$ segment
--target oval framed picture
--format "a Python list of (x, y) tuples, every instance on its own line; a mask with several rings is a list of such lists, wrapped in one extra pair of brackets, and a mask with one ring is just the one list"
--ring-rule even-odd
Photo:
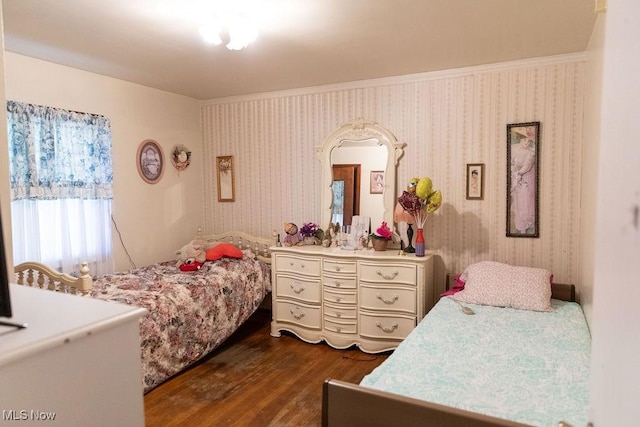
[(136, 160), (139, 174), (144, 181), (150, 184), (155, 184), (161, 179), (164, 169), (164, 156), (161, 146), (154, 140), (149, 139), (143, 141), (138, 148)]

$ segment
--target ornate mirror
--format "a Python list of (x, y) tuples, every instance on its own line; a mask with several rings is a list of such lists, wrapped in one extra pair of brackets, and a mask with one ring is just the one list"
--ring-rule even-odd
[(321, 202), (321, 227), (325, 229), (331, 222), (349, 226), (353, 215), (367, 216), (371, 218), (371, 228), (375, 229), (385, 220), (393, 230), (393, 213), (396, 202), (396, 166), (403, 153), (404, 142), (399, 142), (391, 132), (374, 122), (369, 122), (359, 118), (353, 122), (345, 123), (329, 135), (317, 149), (318, 157), (322, 163)]

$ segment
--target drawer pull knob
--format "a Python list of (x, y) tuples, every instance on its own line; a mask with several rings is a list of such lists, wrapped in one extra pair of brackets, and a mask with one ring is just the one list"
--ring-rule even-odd
[(340, 287), (341, 286), (341, 282), (337, 281), (335, 281), (335, 285), (336, 287)]
[(400, 297), (396, 294), (394, 294), (392, 299), (386, 299), (381, 295), (383, 294), (378, 293), (376, 296), (376, 298), (380, 300), (384, 303), (390, 305), (390, 304), (394, 304), (399, 298)]
[(299, 312), (297, 313), (292, 310), (294, 309), (291, 309), (290, 312), (293, 317), (297, 320), (299, 320), (305, 316), (304, 312)]
[(376, 273), (383, 278), (387, 280), (393, 280), (399, 273), (399, 271), (396, 271), (391, 274), (393, 275), (386, 275), (379, 270), (377, 270)]
[(378, 323), (377, 321), (376, 326), (384, 332), (388, 333), (392, 333), (394, 330), (398, 328), (398, 324), (394, 322), (390, 328), (387, 328), (383, 326), (382, 325), (379, 321)]
[(341, 313), (340, 312), (336, 312), (336, 317), (339, 318), (341, 317)]
[(338, 302), (342, 301), (341, 300), (341, 297), (336, 297), (335, 301)]
[(341, 328), (339, 327), (337, 327), (336, 330), (338, 333), (341, 333)]
[[(290, 285), (290, 286), (294, 293), (298, 294), (302, 293), (305, 289), (300, 283), (296, 282), (295, 282)], [(297, 284), (297, 288), (296, 286)]]
[(305, 268), (305, 264), (303, 263), (299, 266), (301, 266), (301, 268)]

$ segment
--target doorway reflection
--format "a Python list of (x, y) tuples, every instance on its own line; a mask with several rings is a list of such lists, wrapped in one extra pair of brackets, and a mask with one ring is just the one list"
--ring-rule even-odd
[(332, 216), (331, 222), (334, 224), (343, 224), (344, 214), (344, 188), (345, 184), (344, 180), (334, 180), (332, 186), (333, 193)]
[[(332, 168), (333, 174), (333, 183), (332, 185), (334, 197), (333, 201), (332, 218), (332, 222), (345, 226), (351, 225), (353, 215), (359, 215), (360, 209), (360, 188), (361, 176), (360, 178), (361, 165), (357, 164), (334, 164)], [(336, 213), (341, 216), (341, 221), (335, 221)], [(337, 187), (335, 183), (340, 183)]]

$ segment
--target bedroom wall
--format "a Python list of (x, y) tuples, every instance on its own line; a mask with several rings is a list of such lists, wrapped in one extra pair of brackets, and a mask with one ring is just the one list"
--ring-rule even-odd
[(637, 397), (640, 381), (640, 367), (637, 356), (640, 351), (640, 342), (637, 338), (640, 322), (640, 313), (637, 308), (640, 295), (637, 276), (640, 271), (640, 183), (637, 172), (640, 168), (640, 147), (635, 136), (640, 108), (640, 81), (638, 77), (640, 70), (640, 27), (632, 17), (640, 17), (640, 3), (634, 0), (608, 1), (605, 25), (603, 35), (602, 90), (597, 172), (597, 207), (595, 225), (595, 237), (593, 307), (591, 370), (591, 420), (595, 426), (640, 425), (640, 410)]
[[(538, 266), (552, 269), (557, 281), (574, 284), (578, 276), (578, 246), (580, 235), (580, 193), (585, 55), (579, 54), (376, 80), (233, 98), (209, 100), (203, 104), (202, 116), (206, 163), (205, 198), (206, 228), (210, 231), (241, 229), (267, 237), (273, 229), (281, 233), (285, 221), (299, 223), (319, 220), (319, 185), (321, 170), (313, 148), (342, 123), (361, 117), (376, 121), (391, 130), (407, 146), (398, 168), (398, 191), (402, 190), (411, 176), (430, 176), (443, 193), (444, 203), (440, 210), (427, 220), (426, 231), (427, 249), (435, 250), (440, 260), (437, 270), (438, 281), (448, 271), (459, 272), (472, 262), (489, 259), (520, 265)], [(506, 124), (531, 121), (541, 121), (540, 238), (506, 238)], [(233, 155), (236, 163), (236, 202), (217, 203), (214, 158), (219, 155)], [(485, 163), (485, 200), (471, 201), (465, 199), (466, 163)]]
[[(0, 214), (2, 217), (3, 234), (5, 246), (7, 248), (11, 247), (12, 241), (11, 231), (10, 204), (10, 199), (5, 195), (9, 194), (10, 188), (8, 178), (6, 179), (0, 179)], [(0, 152), (7, 152), (8, 148), (7, 141), (6, 118), (6, 109), (2, 109), (0, 113)], [(0, 161), (0, 177), (8, 177), (9, 175), (9, 168), (8, 161)], [(4, 45), (3, 23), (2, 16), (2, 4), (0, 0), (0, 45)], [(4, 62), (5, 64), (4, 52), (0, 52), (0, 81), (4, 81)], [(11, 251), (7, 251), (5, 255), (6, 259), (7, 271), (11, 271), (13, 264), (13, 259)], [(5, 90), (4, 86), (0, 85), (0, 102), (5, 102)]]
[[(5, 51), (5, 64), (6, 98), (14, 100), (100, 114), (110, 117), (113, 143), (114, 196), (112, 210), (118, 230), (112, 224), (113, 244), (116, 271), (125, 270), (133, 267), (121, 242), (121, 238), (134, 264), (140, 266), (163, 260), (174, 259), (176, 250), (189, 241), (203, 223), (202, 176), (203, 165), (200, 126), (200, 102), (194, 99), (67, 67)], [(136, 156), (138, 145), (145, 139), (155, 139), (162, 147), (167, 161), (163, 177), (154, 185), (143, 182), (137, 171)], [(179, 173), (169, 162), (171, 150), (176, 144), (185, 144), (192, 152), (192, 162), (188, 169)]]
[(582, 201), (580, 233), (578, 282), (581, 286), (581, 304), (590, 325), (592, 320), (595, 249), (595, 226), (596, 218), (597, 198), (599, 136), (601, 129), (600, 117), (601, 113), (603, 61), (604, 51), (604, 36), (606, 24), (606, 14), (599, 14), (589, 43), (585, 92), (585, 110), (584, 139), (582, 159)]

